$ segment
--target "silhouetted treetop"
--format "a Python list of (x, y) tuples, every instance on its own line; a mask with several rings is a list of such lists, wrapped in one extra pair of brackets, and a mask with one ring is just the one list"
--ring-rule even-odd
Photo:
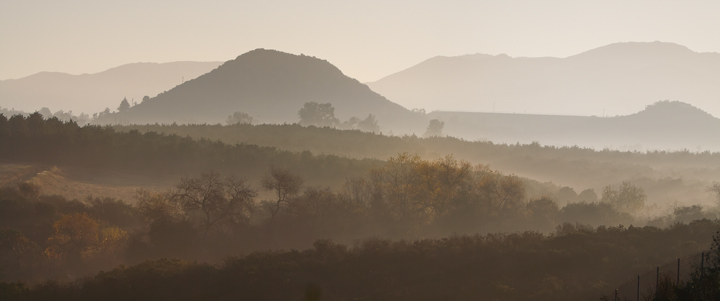
[(298, 112), (300, 119), (300, 124), (305, 126), (309, 125), (320, 126), (320, 127), (327, 126), (331, 127), (337, 125), (339, 121), (334, 114), (335, 108), (329, 103), (320, 104), (315, 102), (307, 102)]
[(119, 111), (117, 112), (126, 112), (130, 107), (130, 105), (126, 98), (123, 98), (123, 99), (120, 104), (117, 110)]

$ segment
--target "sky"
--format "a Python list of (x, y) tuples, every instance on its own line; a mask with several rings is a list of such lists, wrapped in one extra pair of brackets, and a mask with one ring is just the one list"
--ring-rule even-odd
[(309, 55), (328, 60), (349, 76), (364, 82), (374, 81), (438, 55), (450, 56), (477, 53), (532, 57), (547, 56), (564, 57), (616, 42), (641, 42), (660, 41), (678, 43), (698, 52), (720, 52), (720, 1), (614, 0), (592, 1), (561, 1), (557, 0), (529, 1), (504, 0), (490, 1), (374, 1), (269, 1), (151, 1), (147, 0), (59, 1), (0, 0), (0, 80), (19, 78), (43, 71), (55, 71), (73, 74), (94, 73), (124, 64), (136, 62), (225, 61), (256, 48), (276, 49), (285, 52)]

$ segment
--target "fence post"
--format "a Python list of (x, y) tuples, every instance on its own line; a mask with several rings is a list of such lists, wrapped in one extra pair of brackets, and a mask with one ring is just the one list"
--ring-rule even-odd
[(656, 272), (656, 299), (659, 294), (659, 267), (658, 265)]
[(640, 301), (640, 275), (638, 275), (637, 278), (637, 301)]
[(615, 289), (615, 296), (614, 301), (618, 301), (618, 289)]
[(679, 287), (680, 279), (680, 258), (678, 258), (677, 263), (677, 273), (676, 286)]

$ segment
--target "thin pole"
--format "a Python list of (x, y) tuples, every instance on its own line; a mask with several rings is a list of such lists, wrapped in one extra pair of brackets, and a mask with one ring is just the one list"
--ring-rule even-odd
[(680, 278), (680, 258), (678, 258), (677, 263), (677, 273), (676, 286), (678, 286), (679, 288)]
[(615, 296), (614, 301), (618, 301), (618, 289), (615, 289)]
[(701, 271), (700, 282), (700, 286), (702, 287), (704, 283), (704, 252), (702, 252), (701, 259)]
[(637, 278), (637, 301), (640, 301), (640, 275), (638, 275)]
[(659, 294), (659, 267), (657, 267), (656, 274), (656, 299)]

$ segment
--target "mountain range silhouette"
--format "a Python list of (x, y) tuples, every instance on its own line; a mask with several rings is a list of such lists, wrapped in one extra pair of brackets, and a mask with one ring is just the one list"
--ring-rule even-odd
[(646, 105), (661, 100), (679, 100), (707, 110), (716, 116), (720, 115), (720, 53), (697, 53), (681, 45), (659, 42), (644, 43), (632, 42), (611, 44), (565, 58), (540, 58), (510, 57), (506, 55), (493, 56), (481, 54), (452, 57), (435, 57), (407, 69), (367, 84), (375, 91), (408, 108), (424, 108), (428, 110), (521, 113), (560, 115), (610, 116), (630, 114), (642, 110)]
[(222, 62), (174, 62), (170, 63), (134, 63), (115, 67), (99, 73), (75, 75), (57, 72), (42, 72), (23, 78), (0, 81), (0, 106), (7, 108), (13, 108), (30, 112), (46, 107), (54, 110), (74, 111), (76, 113), (84, 112), (90, 114), (101, 111), (107, 107), (112, 110), (116, 109), (123, 98), (132, 101), (140, 102), (144, 96), (154, 96), (181, 83), (206, 73), (220, 65)]

